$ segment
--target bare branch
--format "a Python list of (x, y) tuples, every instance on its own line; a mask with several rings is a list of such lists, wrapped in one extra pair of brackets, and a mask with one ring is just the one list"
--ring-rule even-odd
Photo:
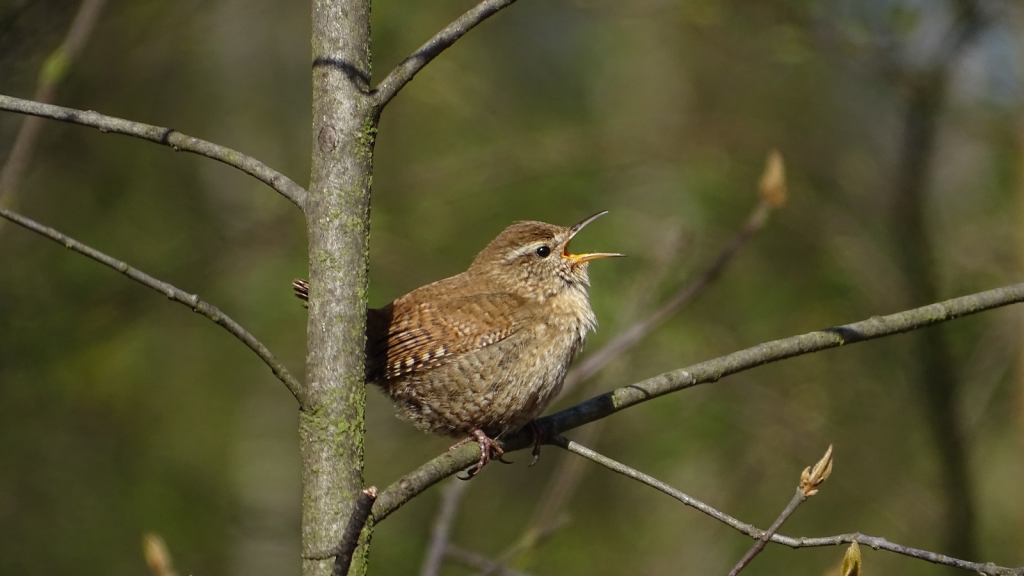
[(430, 546), (421, 571), (421, 576), (438, 576), (449, 542), (450, 529), (460, 502), (469, 483), (457, 479), (452, 481), (444, 492), (437, 517), (433, 526)]
[[(38, 76), (37, 85), (34, 100), (41, 103), (50, 103), (53, 99), (57, 86), (66, 75), (67, 71), (82, 50), (93, 29), (106, 0), (83, 0), (62, 43), (48, 56)], [(43, 122), (37, 117), (31, 116), (24, 119), (7, 160), (0, 172), (0, 197), (16, 188), (29, 164)]]
[[(563, 509), (569, 502), (581, 480), (585, 469), (583, 460), (569, 457), (561, 460), (548, 482), (543, 495), (538, 501), (533, 518), (520, 537), (494, 560), (492, 568), (480, 570), (476, 576), (492, 576), (499, 573), (499, 569), (511, 563), (522, 554), (539, 546), (558, 530), (568, 524), (568, 517), (563, 513)], [(583, 429), (579, 435), (581, 441), (591, 444), (595, 442), (603, 428), (604, 421), (600, 420)]]
[[(776, 534), (769, 537), (772, 542), (795, 548), (802, 548), (831, 546), (856, 542), (861, 544), (938, 564), (954, 567), (990, 576), (1024, 576), (1024, 567), (1016, 568), (1001, 567), (991, 563), (978, 563), (961, 560), (932, 552), (913, 548), (893, 543), (883, 538), (868, 536), (858, 533), (852, 533), (826, 537), (810, 538), (803, 537), (795, 538)], [(595, 452), (561, 436), (551, 438), (552, 443), (610, 469), (654, 488), (708, 515), (753, 538), (763, 538), (767, 532), (740, 521), (652, 477)], [(803, 493), (802, 489), (798, 487), (798, 492)]]
[(190, 152), (216, 160), (238, 169), (260, 180), (293, 202), (298, 208), (303, 208), (307, 192), (300, 185), (256, 159), (229, 148), (183, 134), (175, 130), (103, 115), (93, 111), (83, 111), (0, 95), (0, 109), (92, 127), (104, 132), (110, 132), (132, 136), (171, 147), (176, 150)]
[(617, 336), (577, 366), (567, 375), (561, 394), (563, 395), (580, 383), (589, 379), (615, 358), (636, 344), (685, 305), (695, 298), (701, 291), (718, 278), (727, 265), (753, 236), (764, 227), (772, 211), (782, 206), (788, 198), (783, 158), (776, 149), (768, 154), (766, 166), (759, 183), (759, 201), (743, 226), (701, 275), (694, 279), (677, 292), (657, 310), (648, 317), (638, 322)]
[[(548, 433), (549, 437), (608, 416), (624, 409), (666, 394), (705, 383), (715, 382), (726, 376), (788, 358), (906, 332), (988, 310), (1024, 301), (1024, 283), (965, 296), (886, 316), (876, 316), (863, 321), (765, 343), (676, 371), (669, 372), (595, 397), (537, 421)], [(406, 502), (442, 479), (467, 467), (478, 459), (478, 447), (467, 445), (438, 456), (400, 479), (383, 491), (374, 508), (374, 519), (381, 520)], [(505, 438), (501, 443), (504, 451), (513, 451), (532, 446), (532, 434), (528, 429)]]
[(407, 84), (432, 60), (470, 30), (494, 14), (517, 1), (515, 0), (484, 0), (447, 26), (391, 71), (374, 89), (371, 94), (379, 111), (383, 109), (398, 92)]
[[(522, 538), (504, 552), (495, 560), (487, 559), (487, 565), (477, 566), (480, 570), (476, 576), (490, 576), (502, 574), (509, 570), (508, 565), (520, 555), (538, 546), (556, 533), (560, 529), (569, 524), (568, 516), (562, 515), (544, 524), (536, 524), (525, 533)], [(583, 462), (573, 457), (572, 461)]]
[(765, 532), (742, 522), (654, 478), (609, 458), (564, 437), (559, 435), (551, 439), (552, 443), (568, 451), (586, 458), (614, 471), (655, 488), (671, 496), (686, 505), (696, 509), (711, 517), (755, 538), (761, 538)]
[(794, 495), (789, 503), (769, 528), (747, 552), (728, 574), (728, 576), (735, 576), (751, 562), (756, 555), (760, 553), (776, 533), (781, 526), (798, 507), (809, 498), (817, 493), (817, 487), (826, 480), (831, 473), (832, 467), (832, 455), (833, 447), (830, 445), (825, 455), (813, 468), (809, 467), (804, 470)]
[(482, 555), (454, 545), (449, 545), (446, 551), (446, 555), (450, 558), (472, 568), (503, 576), (529, 576), (528, 574), (508, 568), (500, 563), (490, 559)]
[(776, 361), (851, 344), (907, 332), (964, 316), (1024, 301), (1024, 283), (961, 297), (885, 316), (875, 316), (867, 320), (765, 343), (715, 359), (670, 372), (603, 394), (541, 420), (540, 423), (556, 433), (574, 428), (659, 396), (705, 383), (715, 382), (723, 377)]
[(761, 552), (774, 535), (775, 535), (782, 524), (808, 497), (800, 488), (797, 488), (794, 495), (791, 500), (772, 525), (755, 543), (744, 555), (730, 571), (727, 576), (735, 576), (751, 562), (755, 556)]
[(277, 360), (268, 348), (236, 322), (214, 306), (200, 299), (198, 295), (189, 294), (174, 286), (146, 274), (110, 256), (81, 243), (51, 228), (42, 225), (24, 216), (0, 207), (0, 216), (36, 233), (40, 234), (67, 248), (84, 255), (121, 273), (131, 279), (164, 295), (169, 299), (176, 301), (187, 306), (194, 311), (208, 318), (228, 331), (255, 352), (271, 369), (276, 377), (283, 382), (296, 398), (301, 406), (305, 406), (305, 394), (302, 386), (283, 364)]
[(580, 383), (592, 377), (612, 360), (636, 344), (690, 301), (712, 282), (718, 278), (727, 265), (752, 236), (761, 230), (776, 205), (762, 198), (748, 218), (744, 225), (704, 272), (677, 292), (657, 310), (646, 318), (636, 323), (603, 346), (600, 350), (589, 356), (567, 375), (561, 394), (566, 393)]

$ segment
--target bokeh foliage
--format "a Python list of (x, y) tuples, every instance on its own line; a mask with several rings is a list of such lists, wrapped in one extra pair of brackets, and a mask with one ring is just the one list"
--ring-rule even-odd
[[(791, 200), (698, 301), (609, 368), (598, 384), (607, 389), (768, 340), (925, 303), (908, 301), (892, 207), (910, 77), (927, 68), (955, 3), (898, 1), (524, 0), (480, 26), (423, 71), (386, 110), (378, 134), (371, 237), (371, 304), (377, 306), (427, 282), (461, 271), (483, 245), (514, 219), (536, 219), (568, 225), (598, 210), (611, 211), (576, 240), (577, 248), (625, 252), (631, 257), (592, 265), (592, 300), (601, 324), (591, 351), (703, 268), (752, 210), (764, 154), (777, 146), (787, 158)], [(140, 574), (142, 532), (155, 530), (165, 538), (183, 574), (297, 574), (299, 475), (294, 401), (264, 365), (219, 328), (104, 268), (4, 222), (0, 244), (0, 574)], [(786, 502), (802, 469), (835, 443), (835, 473), (782, 531), (791, 535), (821, 535), (856, 531), (945, 552), (938, 450), (928, 432), (908, 335), (782, 362), (658, 400), (610, 418), (596, 448), (747, 521), (765, 527)], [(264, 185), (211, 161), (81, 127), (49, 123), (25, 182), (3, 203), (215, 303), (250, 329), (298, 373), (304, 361), (305, 312), (290, 295), (289, 281), (305, 273), (304, 230), (299, 211)], [(303, 184), (309, 169), (309, 7), (270, 0), (123, 0), (110, 3), (88, 47), (59, 91), (57, 103), (179, 129), (250, 153)], [(1023, 159), (1021, 10), (1011, 3), (994, 2), (983, 32), (953, 61), (924, 208), (942, 297), (1020, 281)], [(1020, 310), (1005, 309), (943, 326), (960, 380), (956, 409), (966, 436), (980, 560), (1024, 565), (1024, 390), (1018, 365)], [(568, 510), (572, 521), (519, 566), (536, 574), (725, 573), (750, 541), (647, 488), (592, 467)], [(493, 466), (472, 483), (454, 531), (459, 544), (495, 556), (523, 530), (560, 453), (548, 446), (539, 465)], [(9, 0), (0, 7), (0, 93), (30, 98), (39, 64), (64, 33), (76, 2)], [(366, 483), (382, 486), (445, 449), (447, 440), (426, 436), (399, 420), (381, 394), (369, 395)], [(378, 1), (373, 5), (377, 78), (472, 3)], [(371, 574), (412, 574), (421, 563), (439, 493), (433, 489), (379, 525), (374, 540)], [(838, 568), (843, 551), (769, 548), (744, 573), (821, 574)], [(952, 571), (865, 549), (867, 573), (941, 574)], [(5, 157), (21, 119), (7, 113), (0, 116), (0, 157)]]

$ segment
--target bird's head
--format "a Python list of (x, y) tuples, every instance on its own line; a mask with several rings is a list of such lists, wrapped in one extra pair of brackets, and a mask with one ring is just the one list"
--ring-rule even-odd
[(519, 221), (507, 227), (476, 256), (469, 270), (473, 274), (486, 276), (496, 289), (509, 292), (531, 299), (544, 299), (567, 289), (584, 289), (589, 286), (588, 269), (589, 261), (600, 258), (623, 256), (615, 253), (597, 253), (573, 254), (569, 252), (568, 246), (573, 237), (585, 226), (606, 212), (600, 212), (569, 228), (537, 221)]

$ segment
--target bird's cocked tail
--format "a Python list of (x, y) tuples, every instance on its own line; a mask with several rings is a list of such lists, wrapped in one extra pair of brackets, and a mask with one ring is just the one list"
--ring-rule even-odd
[(300, 279), (296, 279), (291, 283), (296, 297), (303, 301), (302, 305), (308, 308), (309, 292), (309, 285), (308, 281)]

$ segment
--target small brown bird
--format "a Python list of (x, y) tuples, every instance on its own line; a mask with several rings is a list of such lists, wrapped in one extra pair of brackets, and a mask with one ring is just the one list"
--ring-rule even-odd
[[(479, 472), (492, 457), (500, 459), (503, 451), (494, 441), (529, 424), (534, 426), (534, 457), (538, 456), (543, 437), (533, 421), (559, 393), (572, 358), (581, 350), (586, 334), (598, 324), (588, 299), (588, 261), (599, 258), (621, 256), (610, 253), (570, 254), (567, 244), (584, 226), (607, 212), (598, 213), (570, 228), (534, 221), (515, 222), (479, 252), (467, 271), (417, 289), (379, 309), (367, 310), (366, 380), (377, 385), (393, 400), (401, 416), (426, 431), (445, 436), (470, 435), (451, 449), (474, 440), (480, 445), (481, 458), (467, 473), (466, 480)], [(308, 283), (298, 280), (293, 283), (298, 297), (308, 299)]]

